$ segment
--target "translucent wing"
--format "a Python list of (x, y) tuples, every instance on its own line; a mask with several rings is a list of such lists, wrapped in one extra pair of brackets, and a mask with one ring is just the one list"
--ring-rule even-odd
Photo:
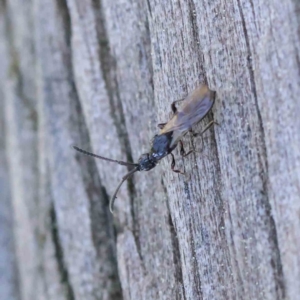
[(186, 99), (183, 102), (181, 106), (171, 119), (163, 128), (160, 132), (160, 134), (164, 134), (172, 131), (174, 132), (173, 137), (173, 144), (177, 139), (178, 137), (182, 135), (187, 131), (194, 125), (198, 123), (202, 119), (203, 119), (210, 110), (214, 104), (214, 100), (215, 92), (211, 91), (207, 86), (203, 84), (188, 95)]

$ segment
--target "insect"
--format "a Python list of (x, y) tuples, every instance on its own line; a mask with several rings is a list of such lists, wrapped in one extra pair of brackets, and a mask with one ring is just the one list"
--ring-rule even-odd
[[(196, 124), (204, 118), (211, 109), (214, 103), (215, 96), (215, 92), (211, 90), (204, 84), (202, 84), (188, 95), (185, 99), (175, 101), (171, 105), (173, 115), (168, 122), (159, 124), (160, 132), (152, 138), (150, 152), (141, 155), (137, 163), (133, 163), (115, 160), (91, 153), (74, 146), (72, 147), (76, 150), (87, 155), (104, 160), (117, 163), (121, 165), (132, 167), (132, 169), (123, 177), (110, 201), (109, 208), (112, 213), (115, 199), (122, 184), (136, 172), (139, 171), (148, 171), (154, 168), (160, 160), (169, 154), (172, 156), (171, 168), (174, 172), (184, 174), (183, 172), (175, 169), (175, 160), (172, 152), (179, 143), (181, 156), (186, 156), (195, 151), (193, 150), (186, 153), (184, 149), (181, 139), (187, 132), (192, 130), (192, 126)], [(211, 126), (217, 122), (211, 121), (208, 124), (201, 133), (202, 134)], [(183, 100), (183, 102), (179, 109), (176, 108), (176, 103)]]

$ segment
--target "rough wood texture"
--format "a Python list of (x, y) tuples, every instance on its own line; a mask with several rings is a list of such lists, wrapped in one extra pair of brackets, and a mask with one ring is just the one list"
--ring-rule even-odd
[[(300, 2), (295, 0), (280, 1), (216, 0), (185, 1), (139, 0), (1, 0), (0, 40), (1, 134), (0, 170), (1, 204), (2, 232), (7, 236), (0, 241), (1, 274), (0, 298), (32, 300), (115, 299), (298, 299), (300, 294), (300, 100)], [(127, 168), (80, 155), (70, 148), (74, 144), (88, 150), (117, 159), (136, 161), (141, 154), (148, 151), (149, 141), (157, 131), (156, 124), (168, 120), (171, 102), (183, 97), (203, 80), (217, 93), (215, 106), (207, 118), (194, 129), (199, 132), (211, 118), (221, 123), (204, 134), (203, 145), (200, 137), (184, 136), (187, 149), (193, 147), (202, 151), (181, 159), (177, 150), (177, 166), (189, 175), (181, 176), (171, 172), (169, 157), (150, 173), (137, 174), (119, 191), (114, 218), (108, 211), (108, 201), (122, 176), (127, 172)], [(14, 246), (11, 238), (14, 232)]]

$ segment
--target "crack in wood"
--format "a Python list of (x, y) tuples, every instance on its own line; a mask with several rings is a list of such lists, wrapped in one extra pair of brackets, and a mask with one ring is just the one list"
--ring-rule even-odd
[(58, 267), (58, 269), (60, 276), (60, 280), (62, 284), (66, 287), (66, 296), (68, 300), (75, 300), (74, 292), (72, 286), (72, 285), (69, 280), (69, 274), (67, 269), (65, 265), (65, 261), (64, 257), (63, 248), (61, 244), (58, 231), (58, 227), (56, 214), (55, 209), (53, 202), (52, 201), (49, 214), (50, 214), (51, 226), (51, 232), (53, 244), (54, 244), (55, 256)]
[[(79, 163), (82, 177), (86, 193), (90, 201), (90, 210), (91, 228), (92, 240), (99, 257), (103, 258), (103, 254), (107, 256), (106, 264), (109, 265), (110, 271), (107, 280), (111, 280), (113, 289), (109, 289), (110, 296), (114, 299), (122, 299), (122, 295), (120, 282), (118, 274), (116, 254), (116, 239), (115, 230), (109, 207), (109, 197), (104, 186), (102, 185), (95, 161), (95, 160), (81, 155), (75, 154)], [(76, 125), (81, 128), (76, 131), (79, 133), (82, 140), (82, 144), (87, 145), (87, 150), (91, 152), (91, 144), (87, 127), (83, 115), (78, 97), (74, 96), (75, 102), (74, 109), (76, 112), (72, 113), (73, 121), (72, 128), (76, 128)]]
[[(108, 34), (106, 29), (104, 11), (103, 13), (102, 1), (97, 1), (93, 0), (94, 6), (98, 8), (96, 10), (98, 13), (98, 25), (97, 29), (98, 41), (100, 42), (99, 49), (99, 57), (101, 69), (106, 88), (108, 95), (110, 108), (110, 112), (116, 128), (122, 151), (126, 154), (126, 158), (128, 162), (133, 162), (133, 158), (130, 143), (129, 135), (127, 130), (124, 112), (119, 90), (118, 82), (116, 74), (117, 72), (117, 64), (115, 59), (111, 52)], [(137, 247), (140, 260), (143, 262), (143, 258), (141, 248), (139, 234), (140, 230), (139, 226), (138, 217), (136, 214), (134, 199), (136, 198), (136, 192), (134, 184), (133, 177), (130, 177), (127, 181), (128, 194), (129, 194), (131, 206), (131, 214), (133, 222), (132, 227), (133, 236), (134, 236)], [(128, 171), (130, 170), (128, 166)]]
[(165, 185), (163, 180), (162, 178), (161, 182), (165, 195), (166, 199), (166, 203), (168, 211), (168, 222), (170, 231), (171, 241), (172, 247), (173, 261), (175, 268), (175, 280), (179, 283), (182, 288), (183, 294), (183, 299), (185, 300), (186, 298), (185, 285), (184, 287), (182, 268), (182, 263), (180, 253), (180, 249), (177, 235), (175, 226), (172, 219), (170, 205), (166, 186)]
[[(168, 221), (170, 230), (171, 240), (172, 245), (173, 261), (175, 268), (175, 280), (179, 283), (178, 287), (182, 286), (183, 295), (183, 299), (186, 299), (185, 289), (183, 279), (182, 268), (182, 264), (180, 255), (180, 251), (178, 239), (175, 227), (173, 223), (172, 217), (171, 216), (170, 209), (168, 206), (169, 214)], [(180, 299), (179, 295), (177, 294), (178, 299)]]
[(201, 284), (201, 279), (198, 267), (198, 263), (195, 249), (194, 242), (194, 236), (192, 228), (192, 224), (193, 223), (189, 222), (189, 231), (191, 239), (191, 244), (190, 242), (191, 247), (193, 263), (192, 264), (193, 268), (194, 280), (194, 286), (197, 292), (197, 296), (199, 296), (199, 299), (203, 299), (203, 296)]
[(149, 0), (146, 0), (147, 5), (150, 16), (152, 19), (152, 11), (151, 7), (150, 2)]
[(269, 221), (269, 239), (272, 246), (273, 243), (273, 253), (271, 263), (273, 267), (276, 288), (278, 300), (279, 299), (285, 298), (286, 293), (285, 292), (284, 277), (279, 246), (277, 233), (276, 224), (272, 215), (272, 211), (268, 193), (268, 165), (267, 150), (265, 140), (265, 135), (262, 118), (258, 103), (257, 93), (255, 81), (255, 77), (251, 59), (252, 55), (251, 50), (250, 41), (242, 8), (240, 1), (241, 0), (237, 0), (240, 15), (248, 54), (247, 59), (247, 65), (249, 73), (251, 86), (251, 90), (254, 98), (258, 119), (259, 126), (261, 134), (261, 140), (262, 154), (258, 154), (261, 171), (259, 175), (261, 179), (263, 187), (264, 195), (262, 195), (262, 199), (261, 203), (264, 207), (267, 216)]
[[(93, 244), (99, 257), (103, 257), (103, 253), (106, 257), (106, 262), (109, 266), (108, 271), (104, 274), (108, 276), (103, 282), (108, 281), (112, 282), (108, 291), (109, 295), (114, 299), (123, 299), (117, 265), (116, 252), (116, 238), (114, 230), (113, 221), (110, 215), (108, 204), (109, 202), (109, 198), (99, 176), (94, 158), (93, 160), (81, 155), (76, 155), (78, 162), (79, 161), (82, 178), (87, 195), (90, 200), (90, 205), (91, 231)], [(83, 113), (75, 82), (73, 63), (70, 55), (68, 59), (70, 73), (69, 74), (69, 82), (71, 86), (71, 91), (73, 100), (71, 103), (71, 111), (70, 118), (71, 128), (78, 127), (77, 133), (82, 141), (82, 144), (87, 145), (87, 150), (91, 152), (91, 145), (90, 136)], [(66, 29), (67, 44), (70, 50), (71, 48), (71, 20), (66, 1), (62, 2), (58, 1), (61, 8), (60, 12), (63, 14), (63, 19), (65, 24), (64, 28)]]

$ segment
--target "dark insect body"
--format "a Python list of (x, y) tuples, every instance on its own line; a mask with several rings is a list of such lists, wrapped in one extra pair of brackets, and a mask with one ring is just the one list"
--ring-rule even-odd
[[(74, 149), (84, 154), (123, 165), (133, 167), (133, 169), (123, 177), (110, 201), (110, 210), (113, 214), (113, 205), (117, 194), (122, 184), (137, 171), (148, 171), (154, 168), (160, 160), (169, 154), (171, 154), (172, 158), (171, 168), (174, 172), (184, 174), (180, 171), (174, 169), (175, 165), (175, 161), (174, 156), (171, 152), (180, 144), (180, 154), (185, 157), (194, 151), (192, 150), (186, 153), (184, 150), (181, 139), (187, 132), (192, 130), (192, 126), (201, 121), (211, 109), (214, 103), (215, 93), (209, 89), (206, 85), (202, 84), (202, 85), (189, 94), (184, 100), (180, 100), (173, 102), (171, 106), (173, 113), (172, 118), (166, 123), (159, 124), (160, 131), (159, 134), (155, 135), (151, 143), (151, 148), (149, 153), (143, 154), (139, 157), (138, 163), (130, 163), (111, 159), (91, 153), (74, 146)], [(211, 121), (202, 132), (201, 135), (211, 126), (216, 122)], [(184, 101), (178, 110), (175, 105), (178, 101)]]

